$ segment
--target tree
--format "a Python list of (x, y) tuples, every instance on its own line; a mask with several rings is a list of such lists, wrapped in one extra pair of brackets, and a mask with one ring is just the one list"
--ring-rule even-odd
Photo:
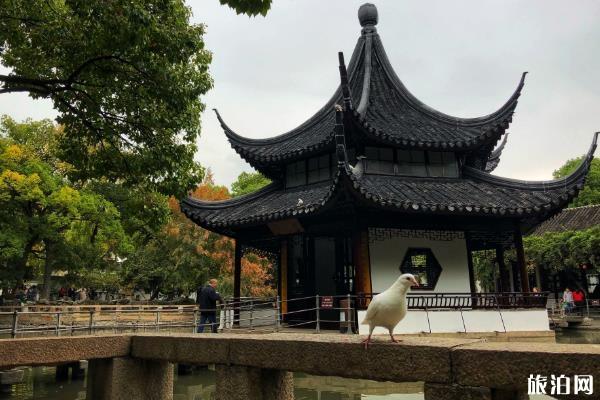
[[(123, 266), (123, 282), (127, 285), (142, 288), (149, 291), (153, 300), (162, 294), (171, 297), (178, 295), (188, 295), (211, 278), (219, 278), (219, 291), (225, 296), (231, 296), (233, 292), (233, 274), (234, 240), (201, 228), (191, 221), (180, 211), (178, 201), (171, 197), (169, 201), (171, 212), (171, 219), (164, 229), (144, 246), (139, 247)], [(247, 296), (273, 296), (273, 264), (266, 258), (248, 251), (242, 260), (242, 295)], [(226, 187), (215, 184), (209, 169), (203, 181), (192, 193), (192, 197), (213, 201), (229, 199), (230, 195)]]
[(213, 86), (207, 70), (212, 56), (203, 46), (204, 25), (190, 24), (190, 11), (181, 0), (118, 0), (110, 2), (95, 0), (0, 0), (0, 61), (11, 72), (0, 76), (0, 93), (27, 92), (31, 97), (50, 99), (59, 114), (57, 121), (64, 126), (64, 134), (60, 139), (61, 158), (68, 161), (75, 167), (71, 174), (73, 179), (107, 177), (111, 180), (123, 180), (133, 184), (143, 183), (168, 194), (184, 194), (201, 180), (202, 169), (193, 159), (200, 127), (199, 122), (203, 106), (199, 98)]
[(270, 8), (272, 0), (220, 0), (221, 4), (227, 5), (233, 9), (239, 14), (243, 13), (254, 16), (259, 14), (265, 16)]
[(575, 269), (584, 264), (588, 264), (596, 267), (600, 264), (600, 226), (596, 226), (582, 231), (548, 232), (541, 236), (531, 236), (524, 238), (525, 251), (529, 262), (535, 265), (543, 266), (550, 271), (558, 271), (565, 268)]
[[(593, 204), (600, 204), (600, 159), (594, 157), (586, 181), (585, 185), (578, 195), (568, 207), (575, 207)], [(553, 173), (554, 178), (558, 179), (568, 175), (572, 172), (579, 166), (583, 159), (583, 157), (573, 159), (569, 159), (566, 163)]]
[(258, 190), (272, 182), (260, 173), (256, 172), (254, 173), (242, 172), (238, 177), (236, 181), (232, 183), (231, 188), (232, 197), (236, 197), (254, 192)]
[(15, 284), (24, 281), (29, 258), (34, 254), (43, 260), (43, 270), (44, 290), (41, 298), (48, 298), (52, 271), (62, 265), (94, 266), (117, 253), (128, 251), (127, 242), (120, 224), (119, 214), (115, 207), (101, 196), (71, 187), (59, 176), (53, 173), (52, 167), (40, 160), (30, 148), (16, 144), (5, 138), (0, 138), (0, 234), (0, 264), (3, 270), (3, 281)]
[[(156, 299), (161, 294), (173, 297), (178, 294), (189, 295), (201, 284), (207, 281), (210, 277), (219, 276), (223, 260), (222, 254), (232, 250), (230, 244), (219, 235), (203, 229), (191, 222), (179, 209), (178, 201), (174, 198), (169, 199), (170, 221), (144, 245), (137, 248), (135, 252), (125, 262), (123, 266), (123, 282), (127, 285), (144, 289), (150, 292), (152, 299)], [(201, 195), (204, 199), (217, 200), (229, 199), (229, 193), (225, 187), (215, 185), (209, 170), (203, 182), (194, 192), (195, 197)]]

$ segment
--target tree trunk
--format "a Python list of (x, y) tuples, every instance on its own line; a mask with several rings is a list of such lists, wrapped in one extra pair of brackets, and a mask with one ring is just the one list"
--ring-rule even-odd
[(16, 273), (15, 275), (16, 279), (16, 287), (20, 287), (24, 284), (25, 272), (28, 260), (34, 246), (37, 241), (37, 238), (31, 238), (25, 245), (22, 256), (16, 261), (14, 265)]
[(40, 299), (43, 300), (49, 300), (50, 296), (51, 285), (52, 263), (53, 263), (52, 254), (52, 244), (49, 240), (44, 240), (45, 254), (44, 272), (43, 279), (43, 288)]

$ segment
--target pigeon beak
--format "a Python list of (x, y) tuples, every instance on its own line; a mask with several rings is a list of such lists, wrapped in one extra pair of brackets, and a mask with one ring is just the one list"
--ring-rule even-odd
[(419, 287), (419, 283), (414, 279), (412, 281), (412, 285), (410, 286), (415, 287)]

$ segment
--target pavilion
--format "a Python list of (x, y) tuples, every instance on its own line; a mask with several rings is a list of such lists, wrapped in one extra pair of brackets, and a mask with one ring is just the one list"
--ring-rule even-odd
[(424, 104), (408, 91), (391, 66), (377, 31), (378, 14), (374, 4), (363, 4), (358, 13), (362, 31), (347, 67), (342, 52), (339, 56), (340, 84), (330, 100), (308, 120), (293, 130), (272, 138), (251, 139), (234, 132), (217, 112), (217, 116), (232, 147), (254, 168), (272, 180), (270, 185), (250, 195), (225, 201), (209, 202), (188, 198), (181, 201), (181, 209), (189, 218), (202, 227), (236, 239), (234, 296), (239, 298), (241, 261), (244, 248), (254, 248), (272, 255), (278, 267), (278, 290), (282, 300), (319, 295), (369, 295), (386, 289), (401, 272), (411, 272), (421, 280), (420, 293), (476, 293), (472, 251), (494, 248), (500, 265), (502, 291), (509, 291), (507, 268), (504, 264), (504, 251), (516, 248), (521, 293), (530, 292), (523, 250), (522, 235), (564, 208), (582, 188), (596, 147), (597, 133), (583, 163), (570, 175), (559, 180), (531, 182), (505, 178), (491, 174), (498, 164), (524, 83), (525, 72), (511, 97), (495, 112), (479, 118), (460, 118), (447, 115)]

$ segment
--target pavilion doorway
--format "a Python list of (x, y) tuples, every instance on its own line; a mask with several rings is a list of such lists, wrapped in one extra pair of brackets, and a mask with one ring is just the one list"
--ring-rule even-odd
[[(287, 321), (290, 325), (304, 323), (315, 320), (316, 295), (323, 296), (334, 296), (333, 309), (320, 309), (320, 319), (331, 321), (338, 321), (341, 297), (348, 294), (353, 295), (355, 288), (355, 267), (353, 262), (352, 243), (352, 237), (343, 235), (331, 236), (318, 236), (301, 234), (293, 236), (288, 242), (288, 257), (287, 261), (288, 269), (288, 286)], [(312, 326), (308, 322), (306, 326)], [(333, 322), (325, 325), (333, 325)]]

